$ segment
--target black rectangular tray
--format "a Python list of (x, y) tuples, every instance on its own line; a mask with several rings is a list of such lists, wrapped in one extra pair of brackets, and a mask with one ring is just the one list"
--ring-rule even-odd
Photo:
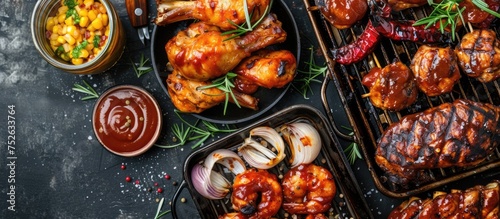
[[(314, 126), (318, 131), (322, 139), (322, 149), (315, 163), (328, 169), (332, 172), (337, 188), (337, 192), (335, 197), (332, 202), (332, 213), (343, 218), (373, 218), (352, 171), (336, 137), (333, 133), (327, 119), (315, 108), (305, 105), (294, 105), (237, 131), (205, 147), (192, 152), (185, 160), (183, 172), (184, 181), (174, 196), (172, 203), (172, 211), (174, 218), (177, 218), (175, 203), (180, 192), (185, 186), (188, 189), (202, 218), (215, 218), (228, 212), (233, 212), (230, 198), (226, 198), (219, 200), (209, 200), (200, 195), (194, 188), (191, 179), (191, 171), (194, 165), (204, 160), (206, 156), (216, 149), (229, 149), (235, 151), (249, 135), (251, 129), (261, 126), (267, 126), (275, 128), (287, 123), (298, 122), (305, 122)], [(275, 167), (268, 170), (277, 175), (285, 173), (289, 168), (287, 163), (283, 169)], [(231, 183), (234, 179), (234, 175), (228, 171), (224, 171), (221, 166), (219, 173), (223, 174)], [(281, 209), (276, 217), (280, 218), (285, 218), (285, 211)]]

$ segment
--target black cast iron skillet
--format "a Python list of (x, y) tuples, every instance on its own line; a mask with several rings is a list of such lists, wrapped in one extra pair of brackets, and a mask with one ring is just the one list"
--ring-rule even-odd
[[(270, 89), (260, 88), (253, 96), (259, 99), (259, 109), (257, 111), (245, 108), (239, 108), (234, 104), (229, 104), (225, 116), (223, 113), (224, 103), (206, 110), (200, 114), (192, 114), (198, 118), (215, 123), (232, 124), (240, 123), (254, 119), (273, 107), (286, 93), (290, 85), (280, 88)], [(168, 40), (192, 23), (194, 21), (183, 21), (164, 26), (155, 26), (152, 33), (151, 55), (153, 67), (157, 78), (166, 95), (168, 95), (166, 81), (167, 76), (171, 73), (165, 68), (168, 61), (164, 47)], [(287, 6), (284, 0), (274, 0), (270, 13), (276, 14), (278, 19), (282, 22), (282, 27), (287, 33), (287, 38), (285, 42), (273, 45), (267, 48), (273, 50), (284, 49), (288, 50), (295, 54), (298, 64), (300, 53), (300, 42), (298, 29), (294, 18), (290, 10)]]

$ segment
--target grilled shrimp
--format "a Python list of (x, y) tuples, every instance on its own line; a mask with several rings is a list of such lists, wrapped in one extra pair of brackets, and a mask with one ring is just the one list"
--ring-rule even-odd
[(331, 206), (331, 202), (335, 195), (336, 191), (336, 186), (331, 173), (325, 168), (311, 164), (302, 164), (294, 168), (293, 168), (286, 173), (283, 179), (282, 185), (284, 198), (283, 209), (288, 212), (294, 214), (317, 214), (325, 212), (329, 210)]
[(244, 172), (236, 176), (233, 185), (233, 190), (231, 198), (233, 208), (246, 216), (250, 219), (270, 218), (278, 212), (282, 204), (283, 196), (282, 188), (275, 175), (264, 170), (256, 169), (249, 169)]

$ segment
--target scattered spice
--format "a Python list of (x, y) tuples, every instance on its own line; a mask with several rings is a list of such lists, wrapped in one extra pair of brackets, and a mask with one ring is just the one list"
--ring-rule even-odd
[(130, 176), (126, 176), (125, 179), (126, 182), (131, 182), (131, 180), (132, 180)]
[(123, 170), (127, 169), (126, 168), (126, 167), (123, 163), (120, 168)]
[(168, 174), (167, 173), (164, 177), (165, 179), (170, 180), (171, 176)]
[(161, 187), (157, 189), (157, 193), (162, 193), (163, 191), (163, 189)]
[(186, 202), (186, 200), (183, 196), (183, 198), (181, 198), (181, 202), (184, 203)]

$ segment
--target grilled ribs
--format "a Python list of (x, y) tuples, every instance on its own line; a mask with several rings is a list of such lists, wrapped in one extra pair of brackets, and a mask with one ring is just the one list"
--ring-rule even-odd
[(378, 141), (375, 159), (377, 163), (386, 173), (390, 182), (402, 185), (413, 183), (418, 186), (431, 180), (427, 170), (432, 168), (461, 167), (473, 166), (483, 161), (493, 152), (500, 142), (500, 125), (498, 121), (500, 116), (500, 107), (489, 104), (460, 99), (450, 103), (445, 103), (439, 106), (428, 109), (422, 112), (405, 116), (399, 122), (391, 124)]
[(404, 202), (393, 210), (388, 217), (388, 219), (416, 219), (439, 218), (460, 218), (491, 219), (496, 219), (500, 217), (500, 202), (499, 198), (500, 192), (500, 180), (495, 180), (485, 186), (480, 185), (467, 189), (464, 191), (458, 190), (454, 190), (448, 194), (444, 192), (436, 192), (431, 200), (430, 198), (424, 200), (414, 197)]

